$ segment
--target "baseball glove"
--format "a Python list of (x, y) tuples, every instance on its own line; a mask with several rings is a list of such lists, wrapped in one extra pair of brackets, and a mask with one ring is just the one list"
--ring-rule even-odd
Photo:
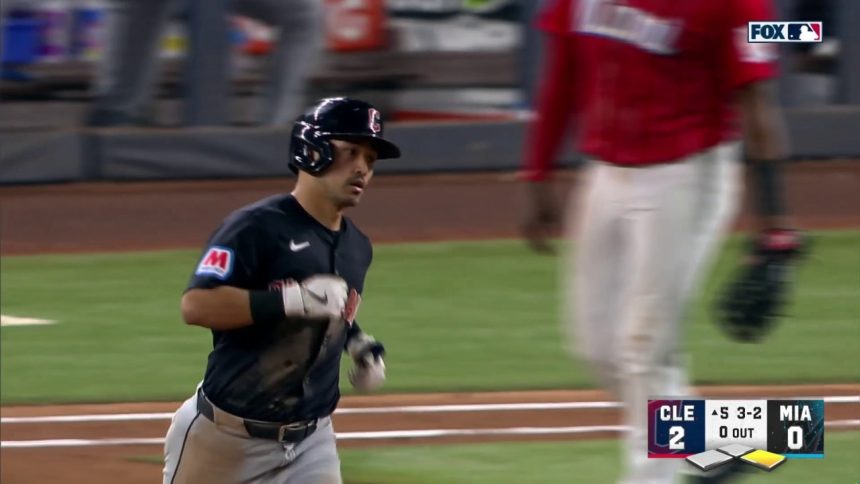
[(797, 230), (773, 229), (763, 232), (753, 239), (748, 260), (720, 295), (717, 301), (716, 318), (719, 325), (733, 340), (744, 342), (757, 342), (762, 340), (772, 329), (785, 305), (792, 280), (792, 271), (797, 261), (807, 250), (807, 243), (803, 235)]

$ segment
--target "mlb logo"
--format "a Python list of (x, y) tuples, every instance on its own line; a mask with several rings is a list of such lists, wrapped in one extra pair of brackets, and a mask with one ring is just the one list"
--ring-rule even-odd
[(748, 34), (747, 41), (750, 43), (799, 43), (822, 42), (823, 36), (823, 23), (818, 21), (811, 21), (807, 22), (748, 22)]
[(229, 276), (232, 271), (233, 261), (233, 251), (229, 248), (216, 246), (212, 246), (207, 251), (199, 263), (195, 275), (211, 275), (223, 280)]

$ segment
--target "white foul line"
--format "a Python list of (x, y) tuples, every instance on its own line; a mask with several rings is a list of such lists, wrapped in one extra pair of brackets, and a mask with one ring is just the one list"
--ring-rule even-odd
[[(461, 436), (509, 436), (566, 435), (600, 433), (617, 433), (627, 430), (626, 426), (613, 425), (599, 426), (545, 427), (521, 427), (486, 429), (440, 429), (385, 431), (351, 432), (341, 432), (336, 434), (336, 438), (341, 441), (374, 440), (428, 439)], [(165, 438), (115, 438), (113, 439), (63, 439), (41, 440), (5, 441), (0, 442), (0, 448), (37, 448), (60, 447), (116, 446), (127, 445), (164, 445)], [(860, 420), (840, 420), (825, 422), (826, 427), (846, 428), (860, 427)]]
[(860, 419), (856, 420), (847, 420), (825, 421), (825, 427), (841, 428), (860, 427)]
[[(336, 439), (343, 441), (358, 440), (413, 439), (422, 438), (426, 439), (456, 436), (485, 436), (582, 434), (606, 432), (621, 432), (626, 428), (622, 426), (583, 426), (579, 427), (524, 427), (485, 429), (439, 429), (388, 431), (342, 432), (336, 433)], [(161, 438), (124, 438), (102, 439), (62, 439), (40, 440), (6, 441), (0, 442), (0, 448), (30, 448), (63, 447), (111, 446), (128, 445), (164, 445), (165, 438)]]
[(57, 321), (44, 319), (25, 317), (17, 317), (4, 314), (0, 314), (0, 327), (25, 326), (52, 325)]
[[(619, 408), (623, 405), (619, 402), (607, 401), (598, 401), (588, 402), (579, 401), (575, 402), (547, 402), (486, 404), (428, 405), (374, 407), (360, 408), (340, 408), (335, 411), (335, 415), (356, 415), (398, 413), (437, 413), (547, 410), (583, 410)], [(173, 412), (155, 413), (98, 414), (80, 415), (46, 416), (22, 417), (6, 417), (0, 418), (0, 423), (5, 424), (28, 423), (70, 423), (93, 422), (171, 420)], [(832, 404), (860, 403), (860, 396), (825, 396), (823, 397), (809, 397), (779, 398), (789, 400), (793, 399), (820, 400)]]
[(334, 414), (369, 414), (392, 413), (439, 413), (462, 412), (509, 411), (552, 410), (571, 410), (619, 408), (623, 405), (619, 402), (607, 401), (579, 402), (525, 403), (473, 404), (437, 405), (402, 406), (384, 407), (350, 408), (337, 409)]
[(0, 448), (5, 449), (10, 448), (38, 448), (61, 447), (80, 447), (103, 446), (142, 445), (163, 445), (166, 439), (161, 437), (159, 438), (125, 438), (103, 439), (62, 439), (40, 440), (8, 441), (4, 441), (0, 442)]
[[(335, 415), (356, 415), (398, 413), (435, 413), (513, 411), (544, 410), (601, 409), (622, 407), (620, 403), (607, 401), (599, 402), (571, 402), (537, 403), (474, 404), (446, 405), (431, 405), (343, 408), (335, 409)], [(47, 416), (23, 417), (6, 417), (0, 418), (0, 423), (4, 424), (23, 423), (73, 423), (84, 422), (168, 420), (172, 418), (173, 412), (156, 413), (101, 414), (79, 415)]]
[(95, 422), (145, 421), (162, 420), (170, 420), (174, 414), (173, 412), (165, 412), (161, 413), (139, 413), (117, 414), (103, 414), (48, 416), (22, 417), (6, 417), (0, 418), (0, 423), (5, 424), (36, 423), (70, 423)]

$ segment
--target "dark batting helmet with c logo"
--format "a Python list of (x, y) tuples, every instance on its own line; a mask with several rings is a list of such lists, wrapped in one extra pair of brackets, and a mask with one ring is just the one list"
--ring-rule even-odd
[[(368, 139), (376, 151), (378, 159), (400, 158), (400, 150), (396, 145), (383, 137), (384, 126), (380, 112), (370, 104), (359, 100), (342, 97), (322, 99), (296, 120), (291, 135), (289, 165), (294, 172), (301, 170), (314, 175), (320, 174), (334, 162), (330, 139)], [(318, 152), (320, 156), (315, 160), (312, 151)]]

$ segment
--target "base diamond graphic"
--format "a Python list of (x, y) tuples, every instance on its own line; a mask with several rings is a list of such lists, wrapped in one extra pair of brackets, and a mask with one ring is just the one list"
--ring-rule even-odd
[(688, 456), (686, 460), (701, 470), (706, 471), (727, 463), (735, 459), (731, 456), (716, 450), (709, 450), (692, 456)]
[(768, 471), (772, 470), (786, 461), (784, 456), (762, 450), (754, 450), (756, 451), (746, 454), (740, 458), (742, 461)]
[(740, 457), (751, 452), (756, 449), (751, 447), (740, 444), (731, 444), (719, 448), (718, 450), (735, 458)]

